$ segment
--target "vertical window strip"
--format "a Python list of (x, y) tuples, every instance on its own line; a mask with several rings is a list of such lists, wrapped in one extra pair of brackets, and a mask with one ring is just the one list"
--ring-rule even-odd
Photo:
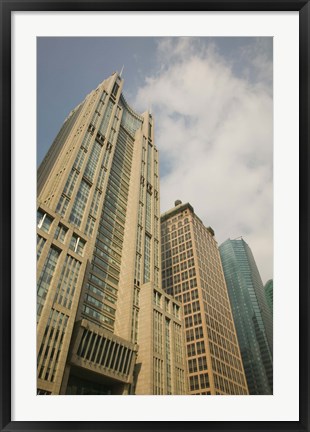
[(40, 352), (45, 354), (38, 357), (38, 368), (39, 372), (38, 377), (45, 380), (54, 382), (55, 374), (56, 370), (62, 345), (64, 335), (68, 320), (68, 316), (56, 310), (52, 310), (52, 313), (46, 327), (45, 332), (47, 336), (45, 340), (43, 340), (40, 348)]
[(150, 183), (152, 183), (151, 179), (152, 169), (152, 146), (149, 142), (148, 145), (147, 162), (147, 181)]
[(135, 283), (139, 285), (140, 285), (140, 281), (141, 265), (141, 258), (140, 254), (136, 254), (135, 271)]
[(55, 377), (57, 368), (59, 361), (60, 354), (62, 350), (63, 341), (69, 317), (65, 315), (63, 315), (63, 319), (59, 329), (60, 333), (60, 337), (59, 337), (57, 346), (55, 346), (55, 350), (56, 356), (54, 356), (54, 359), (52, 364), (51, 365), (51, 370), (49, 379), (53, 382), (55, 381)]
[[(101, 190), (103, 189), (103, 184), (105, 177), (106, 173), (106, 169), (104, 168), (103, 161), (99, 170), (99, 174), (98, 176), (97, 183), (96, 187)], [(105, 158), (106, 153), (110, 154), (110, 152), (106, 150), (104, 157)]]
[(57, 289), (55, 296), (55, 302), (61, 305), (70, 309), (72, 304), (72, 300), (75, 290), (78, 277), (81, 263), (69, 255), (67, 255), (58, 284)]
[(144, 283), (149, 282), (150, 280), (150, 267), (151, 247), (151, 240), (149, 236), (147, 235), (145, 235), (145, 239), (144, 258)]
[(87, 221), (85, 230), (85, 234), (91, 237), (93, 233), (95, 224), (95, 219), (90, 215), (89, 214)]
[(167, 390), (167, 394), (172, 394), (171, 381), (171, 370), (170, 345), (170, 320), (166, 318), (165, 321), (165, 326), (166, 346), (166, 378)]
[[(46, 376), (46, 372), (47, 362), (49, 361), (52, 349), (52, 345), (54, 342), (56, 334), (56, 324), (59, 314), (59, 312), (55, 310), (52, 310), (52, 314), (51, 319), (47, 324), (45, 331), (45, 334), (47, 334), (46, 342), (44, 348), (44, 355), (40, 357), (40, 361), (38, 364), (39, 372), (38, 377), (42, 379), (44, 379), (45, 374)], [(40, 352), (43, 344), (43, 340), (41, 345)]]
[(158, 268), (155, 267), (154, 270), (154, 283), (155, 287), (158, 287), (159, 285), (159, 272)]
[(63, 194), (68, 195), (66, 196), (71, 197), (72, 193), (78, 177), (78, 172), (74, 169), (72, 169), (69, 175), (65, 186), (63, 192)]
[(138, 222), (140, 226), (143, 226), (143, 205), (140, 201), (139, 205), (138, 218)]
[(38, 261), (40, 257), (44, 246), (46, 242), (46, 240), (42, 237), (38, 235), (37, 236), (37, 259)]
[(158, 240), (155, 240), (154, 249), (154, 265), (159, 268), (159, 244)]
[(137, 241), (136, 248), (137, 252), (141, 254), (142, 252), (142, 228), (139, 224), (137, 230)]
[(106, 136), (106, 133), (111, 115), (114, 105), (114, 103), (110, 100), (109, 100), (106, 111), (104, 114), (103, 119), (100, 125), (99, 130), (103, 135), (104, 136)]
[(106, 149), (102, 162), (102, 167), (103, 167), (107, 168), (108, 166), (108, 162), (110, 157), (111, 151), (111, 149), (106, 148)]
[(152, 227), (151, 220), (151, 196), (147, 191), (146, 198), (146, 210), (145, 223), (145, 227), (148, 232), (151, 233), (151, 225)]
[(96, 218), (99, 206), (99, 202), (101, 197), (101, 193), (97, 188), (94, 193), (94, 194), (90, 210), (90, 214), (95, 218)]
[(158, 198), (155, 198), (154, 203), (154, 212), (157, 217), (159, 216), (159, 202)]
[(50, 373), (51, 371), (51, 366), (53, 362), (53, 360), (55, 356), (56, 349), (59, 339), (60, 334), (59, 331), (59, 321), (61, 324), (61, 319), (63, 314), (57, 312), (57, 321), (55, 327), (55, 329), (53, 333), (51, 333), (51, 340), (47, 342), (49, 346), (48, 355), (45, 361), (45, 372), (41, 378), (51, 381)]
[(137, 308), (135, 307), (133, 307), (132, 314), (132, 320), (131, 337), (131, 341), (135, 343), (137, 342), (138, 326), (138, 316), (139, 312)]
[(84, 173), (85, 176), (91, 181), (93, 181), (93, 179), (97, 166), (99, 160), (102, 147), (97, 141), (95, 141), (92, 148), (90, 155), (88, 159)]
[(91, 132), (87, 131), (85, 134), (85, 135), (82, 142), (81, 147), (82, 147), (86, 150), (87, 150), (89, 146), (93, 135), (92, 136)]
[(56, 212), (63, 216), (65, 216), (66, 211), (68, 207), (70, 200), (69, 198), (63, 195), (61, 195), (61, 196), (58, 203), (56, 208)]
[(95, 129), (97, 125), (100, 117), (100, 113), (96, 110), (93, 116), (91, 121), (91, 125), (95, 127)]
[(109, 135), (108, 142), (112, 144), (113, 144), (114, 140), (114, 139), (116, 132), (114, 129), (111, 129)]
[(48, 290), (51, 284), (54, 273), (57, 263), (58, 258), (60, 254), (60, 250), (51, 247), (40, 275), (37, 285), (37, 318), (39, 318), (41, 314), (46, 298)]
[(83, 164), (85, 157), (86, 154), (84, 149), (82, 147), (80, 148), (73, 166), (76, 170), (80, 172), (83, 165)]
[(76, 196), (75, 201), (72, 208), (70, 216), (70, 222), (71, 222), (78, 227), (80, 226), (83, 218), (84, 212), (90, 191), (91, 186), (82, 179), (79, 189)]

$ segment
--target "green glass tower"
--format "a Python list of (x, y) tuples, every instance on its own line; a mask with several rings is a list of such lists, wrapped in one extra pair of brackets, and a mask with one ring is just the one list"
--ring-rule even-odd
[(266, 300), (269, 307), (272, 313), (273, 309), (273, 280), (271, 279), (266, 282), (265, 287), (264, 286)]
[(253, 395), (263, 395), (272, 394), (273, 390), (272, 331), (272, 315), (266, 301), (263, 284), (251, 250), (245, 241), (242, 238), (233, 240), (228, 239), (219, 247), (225, 277), (230, 300), (243, 362), (249, 390), (249, 393)]

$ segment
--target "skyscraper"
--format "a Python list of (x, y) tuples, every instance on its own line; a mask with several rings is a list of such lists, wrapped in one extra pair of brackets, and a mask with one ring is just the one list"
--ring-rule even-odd
[(219, 248), (229, 295), (231, 303), (243, 362), (250, 394), (272, 394), (273, 386), (272, 345), (272, 316), (266, 302), (263, 284), (251, 250), (243, 238), (234, 240), (227, 240)]
[(161, 215), (162, 267), (163, 289), (183, 304), (184, 320), (184, 328), (186, 336), (186, 349), (189, 377), (189, 386), (190, 394), (207, 394), (211, 395), (230, 394), (248, 394), (247, 386), (238, 343), (218, 248), (212, 228), (206, 228), (189, 203), (183, 204), (178, 200), (172, 209)]
[(114, 73), (94, 90), (70, 113), (38, 170), (37, 285), (37, 314), (38, 394), (182, 394), (187, 393), (182, 335), (181, 305), (162, 291), (160, 281), (160, 257), (158, 152), (154, 142), (153, 119), (150, 113), (138, 114), (127, 103), (122, 92), (124, 81), (118, 73)]
[(273, 312), (273, 280), (271, 279), (267, 281), (264, 287), (266, 300), (268, 305), (271, 312)]

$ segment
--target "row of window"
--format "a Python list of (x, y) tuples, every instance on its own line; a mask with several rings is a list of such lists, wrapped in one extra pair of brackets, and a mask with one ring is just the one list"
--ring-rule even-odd
[(190, 390), (193, 391), (201, 389), (203, 389), (203, 390), (210, 387), (209, 378), (208, 374), (206, 373), (202, 373), (204, 374), (194, 375), (189, 377), (190, 385)]
[(164, 296), (156, 290), (154, 290), (153, 295), (153, 300), (154, 304), (158, 306), (162, 309), (164, 308), (165, 312), (172, 313), (176, 318), (180, 318), (180, 306), (178, 305), (170, 299)]
[[(49, 234), (54, 218), (42, 210), (38, 208), (37, 215), (37, 227), (43, 231)], [(79, 236), (77, 234), (73, 233), (70, 240), (69, 248), (79, 255), (83, 256), (86, 243), (86, 241)], [(69, 229), (61, 223), (57, 225), (55, 233), (53, 238), (63, 243), (66, 241), (66, 237)], [(39, 254), (41, 253), (43, 245), (41, 239)], [(39, 236), (40, 239), (43, 238)]]
[[(185, 260), (185, 259), (190, 258), (194, 256), (193, 251), (193, 249), (189, 249), (188, 251), (180, 253), (181, 254), (172, 257), (172, 255), (171, 250), (167, 251), (166, 252), (161, 254), (161, 255), (163, 266), (168, 267), (172, 264), (171, 263), (175, 264)], [(163, 262), (167, 259), (167, 263)]]
[(181, 292), (181, 286), (182, 286), (182, 290), (185, 291), (191, 288), (197, 287), (197, 279), (195, 278), (188, 280), (190, 281), (185, 281), (184, 283), (180, 284), (174, 286), (173, 279), (171, 276), (170, 278), (163, 280), (162, 283), (163, 289), (164, 289), (168, 292), (169, 289), (173, 289), (174, 287), (174, 294), (176, 295)]
[(200, 354), (204, 354), (206, 352), (205, 347), (204, 341), (197, 341), (196, 343), (192, 343), (188, 344), (186, 348), (187, 350), (187, 356), (190, 357), (195, 356)]

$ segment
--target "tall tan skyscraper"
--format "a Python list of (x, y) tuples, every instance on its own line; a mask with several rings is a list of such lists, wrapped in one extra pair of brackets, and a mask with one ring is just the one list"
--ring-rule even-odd
[(162, 291), (160, 281), (161, 266), (160, 260), (158, 151), (154, 143), (153, 120), (150, 113), (138, 114), (128, 105), (122, 93), (123, 80), (119, 74), (115, 73), (94, 90), (69, 115), (38, 170), (37, 283), (37, 312), (38, 394), (183, 394), (187, 391), (184, 360), (181, 304)]
[(212, 228), (206, 228), (194, 212), (193, 207), (188, 203), (184, 204), (176, 200), (174, 208), (161, 215), (162, 267), (163, 289), (183, 304), (187, 359), (189, 376), (189, 388), (190, 394), (206, 394), (213, 395), (228, 394), (241, 395), (248, 394), (248, 390), (226, 286), (217, 244)]

